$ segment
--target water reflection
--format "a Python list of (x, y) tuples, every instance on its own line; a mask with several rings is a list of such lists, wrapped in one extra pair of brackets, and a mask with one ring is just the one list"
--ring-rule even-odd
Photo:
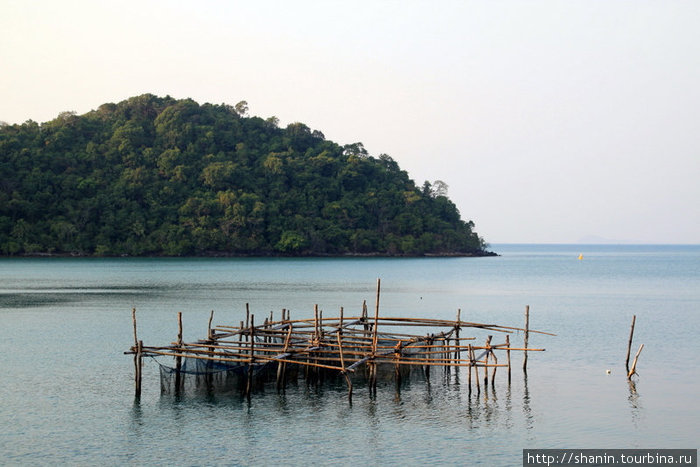
[(630, 408), (631, 418), (632, 423), (637, 429), (640, 425), (639, 423), (642, 417), (643, 408), (641, 404), (640, 397), (639, 393), (637, 391), (636, 384), (631, 378), (628, 382), (628, 387), (629, 391), (628, 396), (628, 403)]
[(523, 409), (525, 424), (526, 429), (530, 430), (534, 428), (534, 417), (533, 412), (530, 405), (531, 400), (528, 383), (528, 377), (526, 371), (523, 374)]
[(143, 411), (141, 405), (140, 398), (135, 398), (132, 406), (131, 415), (131, 419), (134, 430), (138, 430), (138, 429), (143, 423)]

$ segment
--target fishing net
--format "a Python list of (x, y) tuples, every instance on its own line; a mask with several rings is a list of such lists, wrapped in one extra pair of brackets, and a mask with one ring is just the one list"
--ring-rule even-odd
[[(206, 360), (191, 358), (182, 358), (182, 363), (179, 371), (175, 365), (169, 366), (157, 361), (160, 371), (161, 394), (178, 394), (182, 392), (195, 393), (206, 393), (215, 392), (225, 394), (239, 391), (246, 385), (248, 365), (240, 363), (233, 363), (210, 360)], [(253, 369), (254, 375), (259, 369), (254, 364)]]

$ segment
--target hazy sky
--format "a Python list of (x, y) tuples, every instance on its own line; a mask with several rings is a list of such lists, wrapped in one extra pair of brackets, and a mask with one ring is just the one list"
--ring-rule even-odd
[(54, 1), (0, 0), (0, 120), (11, 123), (52, 120), (62, 111), (87, 112), (106, 102), (116, 102), (144, 93), (229, 105), (246, 99), (252, 115), (279, 117), (281, 126), (299, 120), (341, 145), (361, 141), (372, 156), (388, 153), (418, 183), (440, 179), (449, 184), (449, 196), (488, 242), (575, 242), (591, 235), (611, 240), (658, 243), (700, 243), (700, 1), (443, 1), (293, 1)]

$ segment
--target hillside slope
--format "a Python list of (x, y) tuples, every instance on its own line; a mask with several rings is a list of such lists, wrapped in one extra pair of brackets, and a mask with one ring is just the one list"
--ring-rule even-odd
[(211, 105), (146, 94), (115, 104), (105, 104), (86, 114), (65, 113), (41, 125), (33, 121), (0, 127), (0, 254), (149, 255), (334, 255), (357, 254), (398, 255), (450, 254), (486, 255), (484, 240), (473, 231), (473, 223), (463, 221), (453, 202), (427, 182), (419, 188), (390, 156), (370, 157), (360, 143), (340, 146), (298, 122), (279, 129), (276, 118), (247, 117), (247, 106)]

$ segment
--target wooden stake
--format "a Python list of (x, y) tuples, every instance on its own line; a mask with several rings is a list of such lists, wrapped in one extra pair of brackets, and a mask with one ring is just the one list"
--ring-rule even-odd
[(254, 330), (255, 332), (254, 319), (254, 315), (250, 315), (250, 358), (248, 364), (247, 378), (246, 389), (246, 395), (249, 399), (252, 388), (253, 374), (254, 353), (255, 347), (255, 338)]
[(472, 354), (472, 348), (471, 344), (468, 344), (468, 355), (469, 361), (468, 372), (469, 390), (471, 393), (472, 377), (472, 369), (471, 369), (473, 365)]
[(460, 326), (461, 318), (460, 320), (461, 310), (462, 309), (458, 309), (457, 312), (457, 320), (456, 318), (457, 323), (455, 327), (455, 341), (457, 346), (458, 346), (455, 352), (455, 360), (459, 360), (461, 356), (460, 347), (459, 348), (460, 342), (459, 336), (461, 327)]
[(134, 352), (135, 382), (135, 397), (140, 399), (141, 391), (141, 380), (142, 358), (142, 343), (140, 344), (137, 337), (136, 310), (135, 308), (132, 308), (132, 320), (133, 324), (134, 344)]
[(633, 360), (632, 366), (627, 376), (628, 380), (635, 374), (636, 374), (636, 366), (638, 358), (645, 344), (641, 344)]
[(377, 281), (377, 285), (374, 321), (372, 339), (372, 348), (371, 350), (372, 360), (369, 367), (370, 371), (370, 393), (376, 395), (377, 377), (377, 364), (373, 360), (376, 355), (378, 339), (379, 304), (380, 294), (380, 287), (381, 281), (378, 277)]
[(314, 344), (318, 341), (319, 337), (319, 311), (318, 306), (316, 303), (314, 306)]
[[(343, 355), (343, 347), (341, 339), (341, 330), (337, 330), (337, 340), (339, 348), (339, 354), (341, 362), (341, 366), (342, 370), (341, 371), (346, 381), (348, 388), (348, 399), (351, 404), (352, 402), (352, 383), (349, 377), (345, 368), (345, 363)], [(342, 307), (341, 309), (341, 317), (342, 315)]]
[(510, 349), (510, 345), (509, 336), (507, 335), (506, 334), (505, 341), (507, 349), (507, 354), (508, 374), (508, 381), (510, 385), (511, 379), (511, 364)]
[[(524, 346), (527, 350), (528, 345), (529, 331), (529, 305), (527, 305), (525, 313), (525, 321), (524, 342)], [(526, 374), (527, 370), (527, 363), (528, 353), (526, 349), (524, 352), (523, 366), (523, 370)]]
[[(246, 318), (245, 327), (248, 328), (249, 328), (250, 324), (250, 314), (249, 303), (246, 303)], [(248, 336), (246, 333), (246, 341), (248, 341)]]
[(636, 319), (636, 315), (633, 315), (632, 323), (631, 326), (630, 333), (627, 350), (626, 361), (626, 370), (629, 374), (630, 370), (629, 363), (631, 348), (632, 343), (635, 324)]
[(376, 353), (377, 341), (377, 332), (378, 328), (379, 310), (380, 288), (381, 281), (378, 277), (377, 282), (376, 300), (375, 307), (374, 325), (373, 332), (373, 351), (372, 349), (373, 354)]
[(132, 316), (133, 328), (134, 340), (134, 344), (135, 348), (138, 344), (137, 333), (136, 312), (136, 309), (132, 307)]
[(474, 367), (476, 385), (477, 389), (477, 392), (480, 393), (480, 387), (479, 376), (478, 367), (476, 364), (474, 350), (472, 347), (470, 350), (471, 353), (470, 358)]
[[(282, 362), (278, 362), (277, 377), (276, 386), (277, 384), (277, 390), (284, 389), (286, 386), (286, 362)], [(282, 352), (282, 353), (286, 353), (288, 348), (293, 328), (289, 325)]]
[(484, 385), (486, 389), (488, 385), (488, 366), (487, 368), (489, 358), (490, 350), (490, 344), (492, 337), (493, 336), (487, 336), (487, 338), (485, 344), (486, 351), (485, 356), (484, 380)]
[(136, 353), (134, 358), (135, 366), (135, 397), (139, 399), (141, 395), (142, 375), (142, 363), (143, 345), (143, 341), (138, 341), (136, 348)]
[(214, 310), (211, 310), (210, 316), (208, 324), (208, 339), (211, 340), (213, 339), (213, 334), (212, 323), (214, 312)]
[[(176, 394), (178, 394), (182, 384), (181, 370), (182, 362), (182, 357), (178, 355), (175, 359), (176, 361), (175, 387)], [(179, 349), (183, 347), (183, 335), (182, 316), (182, 312), (178, 312), (178, 326), (177, 345)], [(180, 350), (177, 351), (180, 352)]]

